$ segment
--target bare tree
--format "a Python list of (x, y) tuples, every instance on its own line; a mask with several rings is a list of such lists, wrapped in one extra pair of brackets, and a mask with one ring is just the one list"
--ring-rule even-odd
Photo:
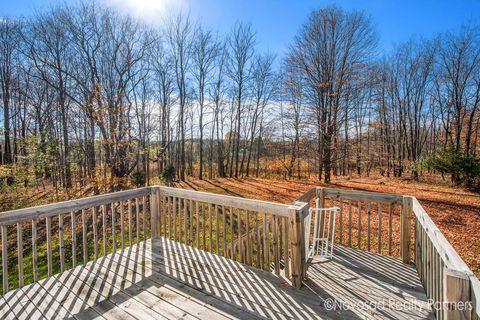
[(332, 157), (332, 142), (338, 128), (337, 123), (339, 112), (344, 96), (345, 84), (351, 81), (358, 69), (370, 61), (372, 53), (376, 49), (377, 40), (372, 23), (366, 15), (357, 11), (347, 12), (335, 7), (314, 11), (308, 21), (295, 39), (292, 58), (297, 60), (301, 64), (307, 80), (309, 98), (313, 105), (317, 121), (318, 134), (319, 170), (319, 180), (323, 169), (325, 182), (330, 182)]
[(172, 107), (175, 101), (174, 93), (175, 77), (173, 70), (173, 66), (174, 66), (172, 57), (169, 55), (162, 38), (157, 38), (151, 52), (150, 57), (153, 73), (153, 77), (160, 109), (159, 112), (159, 128), (160, 138), (159, 136), (160, 145), (157, 151), (157, 159), (159, 166), (159, 172), (163, 171), (167, 163), (171, 163), (171, 119)]
[[(228, 73), (233, 83), (236, 101), (235, 126), (232, 133), (235, 135), (234, 144), (232, 149), (235, 162), (235, 178), (239, 177), (239, 161), (241, 132), (242, 106), (245, 95), (246, 88), (250, 79), (251, 64), (254, 53), (255, 36), (249, 24), (237, 23), (234, 28), (229, 40), (229, 54)], [(230, 165), (233, 167), (233, 160)]]
[[(253, 108), (250, 123), (250, 136), (248, 144), (246, 171), (246, 175), (248, 178), (250, 171), (250, 167), (255, 137), (259, 138), (259, 125), (266, 107), (273, 97), (274, 92), (277, 87), (277, 78), (273, 71), (273, 65), (275, 56), (270, 54), (260, 55), (256, 57), (253, 66), (252, 74), (253, 100)], [(241, 171), (243, 172), (243, 161), (242, 159)], [(261, 156), (257, 152), (257, 157)]]
[(198, 178), (203, 180), (203, 175), (204, 137), (204, 128), (205, 98), (207, 91), (211, 85), (210, 80), (212, 71), (214, 69), (219, 46), (218, 42), (213, 35), (211, 31), (203, 29), (201, 26), (196, 32), (193, 47), (192, 61), (194, 68), (193, 72), (196, 83), (197, 98), (199, 110), (199, 173)]
[(192, 36), (192, 25), (189, 17), (179, 14), (178, 15), (170, 19), (167, 24), (167, 37), (169, 44), (169, 48), (173, 61), (178, 92), (177, 92), (179, 108), (179, 113), (178, 122), (180, 134), (179, 163), (179, 167), (178, 169), (181, 180), (185, 180), (186, 161), (185, 154), (185, 112), (187, 101), (187, 81), (188, 83), (187, 75), (189, 63), (191, 58)]
[(14, 66), (18, 62), (16, 58), (18, 51), (18, 47), (21, 36), (20, 33), (20, 26), (17, 22), (7, 18), (0, 18), (0, 78), (3, 113), (4, 153), (2, 158), (0, 152), (0, 163), (11, 164), (13, 161), (10, 126), (11, 118), (11, 100), (14, 76)]

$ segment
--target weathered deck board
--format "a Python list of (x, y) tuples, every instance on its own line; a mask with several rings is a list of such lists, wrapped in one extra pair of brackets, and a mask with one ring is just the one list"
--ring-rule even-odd
[[(0, 298), (1, 319), (63, 318), (88, 319), (243, 319), (265, 318), (280, 319), (360, 319), (367, 318), (424, 319), (433, 316), (429, 311), (425, 296), (414, 269), (393, 258), (341, 247), (336, 249), (335, 258), (331, 261), (313, 262), (308, 271), (308, 279), (300, 290), (289, 286), (282, 277), (209, 253), (169, 240), (161, 238), (153, 241), (147, 240), (105, 257), (11, 292)], [(358, 303), (377, 303), (382, 301), (401, 304), (412, 303), (417, 306), (416, 310), (394, 310), (391, 306), (379, 311), (364, 307)], [(348, 304), (350, 310), (326, 310), (325, 299)]]

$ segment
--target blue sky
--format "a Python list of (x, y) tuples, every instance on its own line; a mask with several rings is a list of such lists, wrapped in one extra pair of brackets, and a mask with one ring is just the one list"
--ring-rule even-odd
[[(458, 30), (463, 23), (480, 24), (480, 0), (437, 0), (422, 1), (388, 0), (355, 0), (333, 1), (311, 0), (160, 0), (96, 0), (129, 12), (135, 12), (146, 19), (150, 24), (160, 20), (158, 16), (180, 8), (185, 11), (189, 11), (192, 17), (198, 19), (208, 26), (218, 30), (222, 33), (227, 33), (237, 20), (251, 22), (257, 34), (257, 43), (262, 52), (267, 50), (281, 54), (288, 46), (294, 36), (313, 9), (333, 4), (346, 9), (356, 8), (364, 10), (367, 14), (371, 15), (379, 33), (381, 48), (388, 51), (396, 44), (404, 41), (412, 37), (429, 37), (439, 32), (449, 30)], [(61, 1), (57, 0), (2, 0), (0, 7), (0, 16), (29, 16), (35, 10), (39, 10)]]

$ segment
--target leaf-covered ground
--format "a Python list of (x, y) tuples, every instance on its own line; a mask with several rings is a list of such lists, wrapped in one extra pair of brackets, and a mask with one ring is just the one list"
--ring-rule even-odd
[[(475, 273), (480, 277), (480, 194), (472, 192), (459, 188), (450, 187), (443, 183), (434, 180), (428, 183), (413, 182), (407, 179), (373, 177), (371, 178), (341, 178), (334, 180), (330, 187), (353, 189), (359, 190), (400, 194), (416, 196), (434, 221), (460, 255)], [(283, 203), (289, 203), (314, 186), (323, 186), (319, 182), (312, 180), (308, 181), (288, 180), (272, 180), (247, 178), (241, 179), (195, 180), (187, 182), (177, 183), (178, 187), (200, 190), (249, 198), (267, 200)], [(49, 186), (45, 188), (13, 190), (8, 192), (2, 191), (0, 199), (0, 211), (8, 210), (50, 203), (64, 200), (89, 196), (93, 194), (93, 189), (79, 186), (68, 195), (61, 193), (55, 194)]]
[[(450, 187), (440, 183), (419, 183), (404, 179), (384, 178), (368, 178), (348, 179), (342, 178), (334, 181), (329, 187), (343, 188), (377, 192), (392, 193), (415, 196), (419, 201), (448, 240), (478, 277), (480, 275), (480, 195), (463, 189)], [(274, 201), (282, 203), (289, 203), (314, 186), (322, 186), (318, 181), (300, 181), (270, 180), (247, 178), (241, 179), (196, 180), (177, 184), (178, 187), (193, 189), (244, 197), (248, 198)]]

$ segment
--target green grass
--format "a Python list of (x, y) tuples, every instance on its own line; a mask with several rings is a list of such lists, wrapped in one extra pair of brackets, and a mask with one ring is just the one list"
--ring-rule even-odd
[[(8, 286), (9, 290), (19, 288), (18, 252), (16, 240), (17, 235), (16, 231), (9, 234), (9, 247), (7, 255), (8, 267)], [(24, 285), (26, 285), (34, 282), (33, 265), (33, 257), (31, 241), (31, 236), (25, 237), (25, 227), (24, 225), (23, 253)], [(37, 239), (37, 261), (38, 279), (40, 280), (48, 277), (48, 267), (47, 244), (45, 237)], [(60, 272), (60, 250), (58, 228), (52, 229), (52, 274), (56, 274)], [(73, 265), (73, 250), (71, 234), (70, 230), (66, 230), (64, 237), (64, 270), (72, 269)], [(100, 257), (113, 252), (113, 236), (110, 228), (107, 228), (107, 252), (104, 251), (102, 228), (100, 224), (98, 227), (98, 257)], [(76, 262), (77, 266), (85, 264), (83, 252), (83, 239), (82, 231), (77, 229)], [(87, 233), (88, 262), (94, 260), (94, 237), (92, 228)], [(147, 223), (146, 233), (145, 238), (142, 233), (143, 222), (140, 223), (140, 241), (150, 238), (150, 222)], [(116, 231), (116, 246), (117, 250), (121, 248), (120, 224), (117, 220)], [(128, 222), (125, 225), (125, 247), (130, 247)], [(132, 244), (136, 242), (136, 230), (134, 224), (132, 235)], [(0, 295), (3, 295), (3, 277), (0, 281)]]

